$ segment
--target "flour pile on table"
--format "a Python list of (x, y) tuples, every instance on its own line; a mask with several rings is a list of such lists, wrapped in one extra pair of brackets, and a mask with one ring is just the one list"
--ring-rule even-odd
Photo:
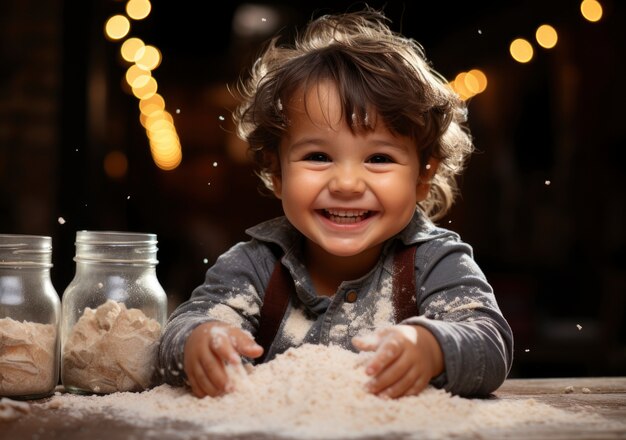
[(419, 395), (393, 400), (383, 399), (368, 393), (363, 386), (369, 380), (364, 371), (364, 363), (369, 355), (353, 353), (340, 348), (315, 345), (304, 345), (296, 349), (291, 349), (271, 362), (257, 366), (248, 376), (240, 368), (234, 375), (237, 391), (222, 397), (198, 399), (184, 389), (163, 385), (141, 393), (116, 393), (105, 396), (81, 396), (65, 394), (56, 396), (46, 405), (65, 408), (77, 416), (104, 410), (123, 415), (124, 419), (145, 426), (170, 420), (193, 423), (206, 433), (225, 434), (264, 433), (276, 437), (306, 438), (310, 439), (371, 437), (397, 434), (414, 435), (419, 438), (440, 439), (458, 435), (466, 436), (488, 430), (498, 431), (518, 426), (522, 428), (530, 424), (546, 426), (604, 425), (608, 422), (601, 417), (583, 412), (569, 412), (530, 399), (518, 401), (494, 399), (488, 400), (459, 398), (439, 389), (428, 388)]
[(2, 397), (0, 400), (0, 422), (14, 420), (19, 418), (23, 415), (30, 413), (30, 407), (27, 402), (17, 401), (7, 398)]

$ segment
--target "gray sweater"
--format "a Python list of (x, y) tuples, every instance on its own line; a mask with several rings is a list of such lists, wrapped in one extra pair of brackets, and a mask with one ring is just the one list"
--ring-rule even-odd
[[(378, 263), (369, 273), (359, 279), (344, 281), (332, 297), (317, 296), (303, 261), (302, 247), (303, 236), (283, 217), (267, 221), (247, 230), (252, 240), (236, 244), (220, 257), (207, 272), (204, 284), (194, 290), (189, 300), (181, 304), (172, 314), (164, 331), (159, 350), (159, 366), (166, 382), (175, 385), (182, 385), (186, 376), (182, 368), (184, 344), (188, 335), (197, 326), (212, 319), (227, 322), (256, 334), (263, 297), (277, 259), (269, 244), (279, 245), (283, 252), (282, 262), (288, 269), (295, 282), (297, 297), (292, 298), (267, 356), (267, 360), (289, 348), (307, 343), (334, 344), (355, 351), (351, 338), (394, 323), (394, 312), (391, 299), (394, 249), (399, 241), (407, 245), (416, 244), (415, 269), (417, 309), (414, 316), (401, 323), (425, 326), (435, 335), (444, 353), (445, 372), (431, 381), (434, 386), (446, 389), (452, 393), (466, 396), (485, 395), (497, 389), (507, 376), (512, 364), (513, 342), (512, 331), (499, 309), (491, 287), (473, 258), (471, 247), (460, 240), (458, 234), (433, 224), (417, 209), (414, 217), (406, 228), (386, 243)], [(349, 303), (345, 298), (348, 291), (357, 291), (357, 300)]]

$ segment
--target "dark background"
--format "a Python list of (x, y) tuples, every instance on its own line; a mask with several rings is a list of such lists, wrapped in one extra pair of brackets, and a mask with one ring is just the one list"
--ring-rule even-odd
[[(474, 247), (475, 257), (496, 289), (497, 298), (516, 335), (515, 362), (511, 377), (622, 375), (626, 373), (625, 295), (626, 291), (624, 124), (626, 38), (623, 3), (603, 0), (604, 18), (595, 24), (581, 18), (578, 1), (474, 1), (465, 3), (424, 1), (371, 1), (370, 6), (386, 11), (394, 29), (422, 43), (431, 62), (447, 79), (478, 66), (490, 80), (486, 91), (469, 100), (470, 124), (477, 148), (461, 181), (462, 197), (440, 224), (457, 231)], [(245, 158), (243, 145), (233, 134), (230, 113), (235, 104), (227, 89), (254, 57), (267, 35), (239, 37), (230, 26), (240, 1), (223, 2), (215, 9), (204, 1), (153, 1), (151, 16), (131, 24), (131, 35), (159, 48), (164, 59), (154, 74), (182, 142), (183, 162), (173, 171), (161, 171), (153, 162), (135, 98), (121, 87), (127, 65), (119, 56), (119, 42), (106, 41), (102, 28), (108, 16), (124, 12), (124, 2), (109, 0), (10, 0), (0, 3), (0, 232), (53, 236), (53, 282), (60, 296), (74, 275), (74, 240), (77, 229), (116, 230), (157, 233), (159, 241), (158, 277), (168, 294), (171, 309), (187, 298), (217, 256), (245, 236), (243, 229), (281, 213), (278, 201), (258, 194), (259, 182)], [(279, 11), (276, 28), (288, 32), (321, 13), (358, 9), (362, 2), (264, 2)], [(516, 36), (533, 40), (534, 30), (542, 23), (552, 24), (560, 34), (557, 47), (548, 51), (535, 45), (535, 57), (529, 64), (518, 64), (508, 55), (508, 45)], [(122, 177), (108, 177), (103, 168), (104, 157), (113, 150), (125, 154), (129, 167)]]

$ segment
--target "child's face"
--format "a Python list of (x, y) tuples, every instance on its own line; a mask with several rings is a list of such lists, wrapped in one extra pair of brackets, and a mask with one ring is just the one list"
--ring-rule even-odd
[[(382, 243), (403, 229), (411, 219), (417, 203), (427, 197), (429, 186), (424, 176), (420, 180), (418, 155), (413, 141), (409, 137), (397, 136), (390, 133), (379, 118), (374, 130), (353, 134), (342, 116), (339, 98), (332, 83), (323, 83), (306, 94), (306, 104), (300, 99), (292, 99), (286, 107), (290, 126), (280, 145), (280, 158), (281, 176), (274, 178), (275, 195), (281, 199), (285, 214), (292, 224), (312, 242), (329, 254), (347, 257), (358, 255), (375, 247), (381, 247)], [(377, 115), (367, 115), (370, 120)]]

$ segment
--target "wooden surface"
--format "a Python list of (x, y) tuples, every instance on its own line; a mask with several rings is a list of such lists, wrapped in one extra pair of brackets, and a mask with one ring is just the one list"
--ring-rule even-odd
[[(269, 439), (273, 436), (253, 433), (241, 436), (207, 435), (192, 425), (174, 421), (161, 420), (148, 427), (140, 427), (128, 420), (104, 414), (78, 418), (66, 412), (63, 408), (51, 409), (31, 402), (31, 411), (12, 421), (0, 421), (0, 439), (64, 440), (85, 439), (93, 440), (130, 439), (157, 439), (161, 440), (214, 439), (234, 440)], [(626, 422), (626, 377), (609, 377), (605, 378), (516, 379), (508, 379), (495, 394), (496, 399), (531, 399), (563, 409), (585, 408), (612, 420)], [(580, 427), (570, 428), (561, 426), (558, 430), (541, 424), (525, 426), (517, 426), (513, 429), (498, 433), (488, 432), (460, 437), (454, 439), (524, 439), (569, 440), (586, 439), (591, 440), (626, 439), (626, 428), (604, 427)], [(394, 435), (383, 437), (391, 440), (411, 437)], [(361, 437), (361, 439), (372, 439), (376, 437)]]

